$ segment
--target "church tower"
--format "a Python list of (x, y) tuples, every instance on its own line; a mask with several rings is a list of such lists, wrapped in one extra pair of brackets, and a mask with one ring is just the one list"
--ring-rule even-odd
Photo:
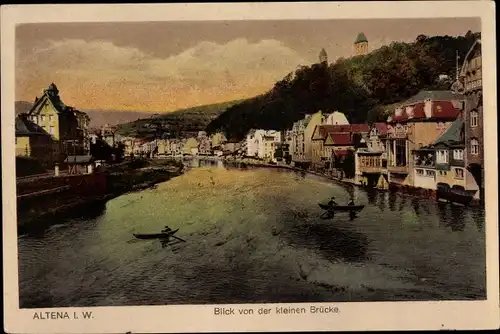
[(355, 56), (365, 55), (368, 54), (368, 41), (366, 37), (363, 32), (360, 32), (357, 36), (356, 41), (355, 39), (354, 46)]
[(319, 62), (323, 64), (323, 63), (327, 64), (328, 62), (328, 57), (326, 52), (323, 47), (323, 50), (322, 48), (319, 54)]

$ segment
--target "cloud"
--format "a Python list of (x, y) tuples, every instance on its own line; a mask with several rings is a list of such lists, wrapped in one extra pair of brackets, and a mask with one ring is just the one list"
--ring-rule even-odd
[[(245, 39), (238, 39), (222, 44), (204, 41), (180, 53), (164, 58), (160, 58), (132, 47), (118, 46), (109, 41), (68, 39), (59, 41), (47, 41), (43, 46), (22, 53), (18, 50), (16, 70), (20, 89), (30, 96), (38, 93), (50, 82), (55, 81), (68, 83), (70, 92), (61, 87), (61, 91), (68, 93), (77, 104), (94, 104), (107, 100), (113, 96), (127, 101), (126, 105), (134, 104), (132, 98), (142, 101), (150, 101), (157, 109), (162, 103), (165, 109), (175, 108), (179, 105), (186, 105), (186, 100), (190, 98), (202, 103), (205, 95), (210, 100), (225, 98), (232, 95), (254, 94), (271, 87), (274, 82), (295, 69), (297, 65), (306, 62), (303, 57), (280, 41), (274, 40), (263, 40), (252, 43)], [(95, 91), (91, 94), (82, 92), (90, 90), (107, 90), (109, 97), (100, 98), (102, 93)], [(36, 91), (25, 91), (37, 85)], [(90, 95), (94, 101), (88, 101)]]

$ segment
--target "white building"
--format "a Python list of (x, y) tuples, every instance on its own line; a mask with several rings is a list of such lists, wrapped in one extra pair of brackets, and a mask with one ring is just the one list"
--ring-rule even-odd
[(325, 117), (322, 123), (322, 125), (348, 125), (349, 123), (344, 113), (338, 112), (340, 111), (336, 111), (330, 114), (325, 114)]
[(274, 153), (277, 147), (277, 143), (281, 143), (281, 132), (273, 130), (266, 130), (268, 131), (261, 130), (258, 136), (258, 152), (257, 154), (259, 158), (264, 159), (274, 159)]
[(257, 157), (263, 159), (270, 158), (271, 160), (274, 156), (274, 152), (276, 148), (278, 143), (281, 143), (282, 139), (282, 135), (280, 131), (273, 130), (269, 130), (257, 129), (259, 130), (251, 129), (248, 134), (243, 145), (241, 146), (245, 148), (245, 155), (249, 157)]
[(258, 155), (258, 151), (259, 145), (258, 140), (258, 136), (260, 136), (260, 132), (265, 131), (263, 130), (257, 130), (251, 129), (247, 135), (245, 141), (245, 143), (241, 146), (246, 149), (246, 153), (245, 151), (246, 156), (250, 157), (254, 157)]

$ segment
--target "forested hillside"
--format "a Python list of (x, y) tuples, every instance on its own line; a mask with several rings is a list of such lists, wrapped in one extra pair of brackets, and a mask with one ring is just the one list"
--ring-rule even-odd
[[(319, 110), (344, 112), (351, 123), (386, 120), (386, 106), (402, 101), (422, 90), (449, 89), (456, 74), (456, 51), (462, 60), (476, 38), (480, 38), (480, 33), (469, 33), (459, 37), (441, 36), (429, 37), (421, 35), (412, 43), (393, 43), (376, 50), (367, 55), (338, 60), (332, 64), (315, 64), (311, 66), (304, 66), (277, 82), (271, 90), (264, 94), (231, 106), (207, 126), (207, 132), (224, 131), (227, 136), (242, 139), (249, 129), (256, 128), (283, 130), (291, 127), (294, 122)], [(440, 74), (447, 74), (452, 80), (437, 81)]]
[(151, 117), (136, 120), (136, 121), (119, 125), (117, 132), (122, 135), (127, 136), (148, 138), (169, 137), (182, 137), (188, 134), (204, 130), (207, 125), (214, 119), (222, 113), (229, 107), (242, 101), (238, 100), (215, 104), (199, 106), (166, 113), (157, 114)]

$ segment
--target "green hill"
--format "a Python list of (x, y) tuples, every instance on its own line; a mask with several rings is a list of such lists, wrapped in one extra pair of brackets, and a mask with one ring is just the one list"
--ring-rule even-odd
[(242, 101), (243, 100), (237, 100), (217, 104), (205, 105), (184, 109), (162, 114), (156, 114), (148, 118), (139, 119), (135, 121), (118, 125), (117, 133), (124, 136), (149, 138), (170, 137), (182, 137), (205, 130), (206, 126), (228, 108)]
[(456, 68), (456, 51), (462, 60), (477, 37), (481, 34), (468, 31), (466, 35), (457, 37), (443, 36), (428, 37), (421, 34), (413, 43), (393, 43), (376, 50), (367, 55), (339, 60), (332, 64), (315, 64), (311, 66), (304, 66), (277, 82), (271, 90), (264, 94), (234, 105), (208, 124), (206, 132), (224, 131), (228, 137), (242, 139), (249, 130), (254, 128), (282, 130), (291, 128), (292, 124), (306, 115), (322, 110), (326, 112), (338, 110), (344, 113), (351, 123), (380, 121), (386, 119), (387, 106), (404, 100), (422, 90), (435, 90), (450, 89), (452, 82), (436, 80), (443, 73), (454, 79)]

